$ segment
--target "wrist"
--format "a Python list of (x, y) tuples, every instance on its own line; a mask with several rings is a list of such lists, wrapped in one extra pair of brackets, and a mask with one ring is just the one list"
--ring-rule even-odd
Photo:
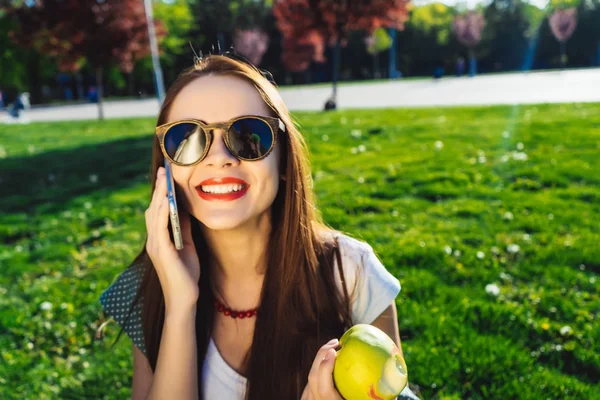
[(184, 306), (168, 307), (165, 308), (165, 321), (169, 320), (180, 321), (195, 320), (196, 316), (197, 308), (195, 303), (193, 306), (189, 306), (183, 307)]

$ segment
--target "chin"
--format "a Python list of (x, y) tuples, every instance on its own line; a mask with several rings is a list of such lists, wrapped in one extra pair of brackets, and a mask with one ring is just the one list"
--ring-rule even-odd
[(232, 230), (240, 227), (246, 224), (252, 224), (256, 229), (261, 229), (270, 223), (270, 206), (262, 212), (259, 212), (255, 209), (246, 209), (213, 211), (203, 210), (204, 212), (193, 213), (198, 221), (208, 229), (215, 230)]
[(242, 224), (238, 221), (231, 221), (215, 220), (211, 220), (206, 222), (202, 221), (201, 221), (207, 229), (218, 231), (216, 230), (231, 230), (236, 228)]
[(196, 214), (199, 222), (209, 229), (214, 230), (229, 230), (234, 229), (242, 225), (249, 220), (248, 216), (241, 213), (236, 213), (231, 211), (200, 213)]

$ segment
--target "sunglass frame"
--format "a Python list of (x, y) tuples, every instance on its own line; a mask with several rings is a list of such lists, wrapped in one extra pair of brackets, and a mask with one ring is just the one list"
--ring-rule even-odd
[[(271, 117), (256, 115), (246, 115), (233, 118), (226, 122), (207, 123), (198, 119), (184, 119), (161, 125), (156, 127), (155, 132), (158, 139), (163, 156), (167, 158), (172, 163), (179, 166), (194, 166), (203, 160), (211, 147), (213, 139), (212, 131), (215, 129), (221, 129), (225, 130), (224, 140), (227, 147), (231, 154), (240, 160), (247, 161), (258, 161), (268, 156), (275, 146), (277, 142), (279, 129), (285, 133), (286, 129), (285, 125), (281, 119), (277, 117)], [(241, 157), (233, 150), (229, 140), (229, 130), (234, 123), (240, 120), (249, 118), (260, 120), (264, 122), (270, 127), (273, 139), (271, 147), (261, 157), (252, 159)], [(200, 126), (206, 138), (207, 146), (205, 146), (204, 152), (198, 160), (190, 164), (183, 164), (176, 161), (171, 158), (165, 148), (164, 143), (164, 139), (169, 129), (175, 125), (185, 123), (192, 123)]]

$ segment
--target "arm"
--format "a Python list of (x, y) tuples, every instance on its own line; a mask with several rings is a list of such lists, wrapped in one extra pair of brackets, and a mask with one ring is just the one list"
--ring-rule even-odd
[[(196, 311), (187, 313), (166, 315), (164, 324), (155, 374), (151, 379), (148, 395), (146, 398), (144, 393), (148, 388), (147, 367), (138, 365), (144, 373), (137, 370), (139, 376), (143, 376), (143, 382), (134, 380), (133, 387), (134, 391), (132, 399), (142, 398), (155, 400), (171, 399), (198, 400), (196, 331), (195, 327)], [(133, 375), (136, 377), (136, 370)]]
[(143, 400), (147, 398), (152, 383), (153, 373), (148, 360), (142, 351), (134, 344), (132, 344), (133, 356), (133, 369), (134, 367), (132, 383), (132, 400)]
[(393, 303), (381, 313), (371, 324), (385, 332), (397, 345), (403, 358), (404, 358), (401, 346), (400, 339), (398, 323), (397, 311), (395, 302), (391, 302)]
[[(398, 324), (397, 311), (395, 302), (394, 302), (379, 315), (371, 324), (385, 332), (397, 345), (400, 351), (401, 356), (404, 358), (400, 341)], [(402, 392), (398, 399), (403, 399), (420, 400), (410, 389), (408, 385)]]

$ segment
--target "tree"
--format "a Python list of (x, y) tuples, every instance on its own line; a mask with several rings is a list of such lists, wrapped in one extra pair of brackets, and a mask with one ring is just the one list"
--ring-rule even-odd
[(253, 64), (257, 66), (260, 64), (261, 60), (269, 45), (269, 37), (265, 32), (257, 28), (253, 29), (247, 29), (245, 30), (239, 29), (235, 31), (233, 40), (235, 51), (244, 56)]
[(454, 14), (452, 8), (442, 3), (433, 3), (414, 8), (410, 17), (410, 24), (416, 29), (428, 34), (433, 33), (435, 39), (438, 44), (443, 45), (447, 44), (450, 37), (452, 22), (454, 18)]
[[(99, 119), (103, 119), (102, 94), (102, 82), (103, 70), (113, 63), (117, 63), (123, 72), (131, 72), (135, 60), (147, 55), (150, 51), (147, 30), (147, 25), (143, 2), (138, 0), (82, 0), (72, 1), (50, 0), (38, 0), (32, 5), (24, 5), (13, 8), (10, 12), (13, 18), (18, 21), (19, 27), (11, 33), (11, 38), (20, 45), (33, 48), (41, 53), (50, 55), (56, 59), (61, 70), (75, 72), (87, 61), (95, 70), (97, 83)], [(159, 23), (158, 35), (166, 34)]]
[(538, 35), (540, 24), (545, 17), (543, 10), (522, 0), (493, 0), (484, 12), (486, 24), (481, 41), (477, 48), (478, 65), (483, 69), (495, 71), (504, 70), (530, 70), (532, 65), (538, 42)]
[(195, 44), (207, 51), (212, 51), (212, 47), (219, 45), (222, 49), (226, 49), (233, 40), (236, 29), (246, 30), (260, 27), (270, 12), (271, 0), (195, 0), (195, 13), (196, 17), (194, 35), (199, 42)]
[(195, 5), (195, 28), (192, 36), (195, 37), (194, 45), (198, 47), (202, 48), (206, 51), (211, 51), (210, 47), (217, 44), (223, 48), (227, 47), (225, 41), (225, 35), (230, 36), (235, 25), (234, 15), (231, 9), (231, 4), (234, 1), (224, 0), (196, 0)]
[(484, 15), (476, 11), (469, 11), (465, 14), (456, 16), (453, 22), (453, 30), (459, 42), (469, 49), (470, 66), (469, 71), (470, 76), (474, 76), (476, 73), (476, 59), (474, 51), (474, 47), (480, 42), (482, 30), (485, 25)]
[(577, 28), (569, 40), (577, 44), (577, 46), (570, 46), (571, 52), (569, 59), (581, 66), (587, 66), (589, 65), (600, 66), (600, 24), (597, 22), (600, 21), (600, 0), (587, 0), (580, 3), (577, 7), (578, 10), (577, 15)]
[(318, 8), (311, 6), (307, 0), (293, 0), (291, 1), (277, 1), (273, 8), (273, 13), (276, 18), (276, 23), (278, 28), (282, 34), (283, 38), (281, 59), (285, 67), (292, 72), (301, 72), (307, 69), (312, 61), (320, 62), (324, 62), (324, 50), (325, 46), (324, 35), (320, 30), (316, 22), (319, 18), (318, 12)]
[[(546, 14), (540, 30), (540, 41), (536, 55), (536, 68), (558, 68), (573, 67), (582, 68), (600, 65), (600, 22), (600, 0), (587, 0), (583, 1), (573, 0), (552, 0), (545, 9)], [(563, 45), (553, 34), (549, 16), (557, 10), (576, 8), (576, 28), (567, 42), (575, 45)], [(565, 57), (560, 56), (564, 50)]]
[[(381, 27), (392, 28), (402, 30), (408, 18), (408, 0), (278, 0), (273, 7), (273, 12), (277, 19), (277, 25), (283, 36), (283, 49), (282, 60), (287, 64), (286, 60), (295, 59), (296, 70), (306, 69), (312, 61), (320, 61), (324, 59), (323, 52), (326, 44), (335, 45), (334, 57), (333, 92), (331, 99), (326, 104), (326, 109), (336, 109), (337, 81), (339, 70), (340, 48), (344, 43), (349, 33), (353, 31), (363, 30), (370, 34), (376, 29)], [(302, 57), (297, 53), (298, 49), (303, 49), (300, 53)]]
[(372, 56), (373, 60), (373, 77), (377, 78), (379, 77), (378, 54), (390, 48), (392, 44), (392, 39), (388, 33), (385, 28), (378, 28), (370, 35), (365, 38), (365, 43), (367, 48), (367, 52)]
[[(160, 58), (163, 65), (166, 77), (170, 81), (174, 80), (180, 71), (191, 65), (192, 59), (189, 55), (191, 50), (190, 47), (191, 38), (190, 33), (194, 24), (194, 17), (188, 0), (172, 0), (168, 2), (162, 1), (154, 1), (154, 19), (160, 21), (168, 33), (159, 39), (159, 43), (161, 51)], [(151, 58), (148, 57), (141, 60), (146, 67), (145, 71), (152, 71), (152, 65)], [(144, 76), (151, 76), (150, 72), (146, 72)]]
[(18, 94), (16, 93), (25, 91), (30, 92), (32, 102), (36, 103), (40, 101), (42, 97), (42, 87), (47, 82), (53, 78), (57, 68), (55, 64), (47, 57), (43, 54), (39, 54), (32, 49), (27, 49), (17, 45), (10, 39), (9, 34), (17, 27), (17, 23), (0, 6), (0, 90), (3, 95), (4, 103), (10, 102)]
[(404, 31), (397, 39), (398, 44), (396, 54), (399, 61), (399, 66), (405, 75), (432, 75), (440, 67), (450, 70), (456, 66), (456, 62), (464, 48), (452, 33), (452, 21), (457, 13), (455, 8), (441, 3), (432, 3), (412, 8), (409, 20)]
[(561, 46), (561, 69), (566, 65), (566, 43), (573, 33), (577, 25), (577, 12), (576, 8), (568, 8), (566, 9), (560, 9), (555, 11), (549, 18), (549, 23), (554, 36)]
[[(168, 35), (157, 37), (160, 51), (160, 60), (166, 85), (175, 80), (180, 71), (190, 66), (193, 62), (190, 42), (195, 49), (197, 44), (192, 33), (194, 22), (190, 0), (153, 0), (153, 9), (154, 19), (159, 21), (163, 29), (167, 31)], [(152, 58), (148, 55), (137, 61), (133, 70), (129, 77), (128, 95), (133, 95), (138, 90), (146, 92), (152, 90), (155, 86)]]

